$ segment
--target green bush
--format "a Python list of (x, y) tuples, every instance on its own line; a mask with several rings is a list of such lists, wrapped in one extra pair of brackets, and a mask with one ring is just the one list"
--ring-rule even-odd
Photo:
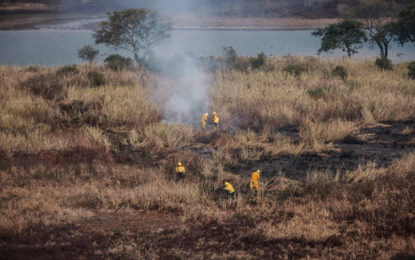
[(106, 84), (106, 82), (105, 78), (103, 74), (98, 72), (92, 71), (93, 72), (88, 72), (88, 78), (92, 87), (97, 87), (102, 86)]
[(126, 58), (122, 56), (117, 54), (115, 54), (108, 56), (104, 61), (106, 65), (106, 66), (115, 71), (126, 69), (132, 66), (132, 61), (130, 58)]
[(377, 67), (383, 70), (391, 70), (393, 69), (392, 62), (388, 59), (386, 57), (382, 56), (382, 57), (376, 59), (375, 64)]
[(258, 54), (256, 58), (250, 58), (250, 65), (253, 70), (258, 69), (265, 65), (267, 57), (266, 56), (263, 52), (262, 52)]
[(303, 67), (299, 65), (288, 65), (282, 70), (287, 73), (298, 78), (299, 78), (304, 71), (306, 71), (307, 70)]
[(28, 66), (26, 69), (27, 72), (31, 72), (36, 73), (40, 71), (40, 68), (37, 66)]
[(308, 90), (307, 93), (310, 97), (316, 100), (317, 100), (323, 97), (325, 93), (324, 89), (320, 87), (317, 88)]
[(242, 58), (239, 58), (237, 62), (234, 64), (233, 69), (244, 72), (247, 72), (250, 66), (250, 65), (249, 61), (245, 58), (246, 59)]
[(76, 66), (77, 65), (69, 65), (71, 66), (67, 66), (61, 67), (61, 68), (57, 70), (57, 74), (59, 75), (74, 74), (80, 73), (79, 72), (79, 71)]
[(230, 68), (234, 67), (238, 59), (238, 56), (236, 52), (232, 46), (228, 46), (223, 48), (223, 55), (226, 67), (226, 68)]
[(334, 77), (338, 77), (342, 79), (342, 80), (346, 80), (348, 77), (348, 73), (346, 69), (342, 66), (336, 66), (331, 72), (332, 76)]
[(56, 99), (57, 100), (65, 98), (66, 93), (64, 85), (60, 80), (58, 76), (54, 74), (49, 73), (45, 74), (36, 75), (23, 82), (21, 85), (22, 88), (29, 91), (34, 95), (43, 97), (43, 98), (48, 100), (52, 100)]
[(408, 77), (411, 79), (415, 79), (415, 61), (410, 63), (409, 62), (407, 69), (408, 67)]

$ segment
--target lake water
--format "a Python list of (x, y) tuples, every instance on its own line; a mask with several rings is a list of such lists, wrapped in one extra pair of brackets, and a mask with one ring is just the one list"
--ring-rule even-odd
[[(320, 39), (312, 36), (310, 30), (280, 31), (237, 31), (215, 30), (177, 30), (172, 32), (172, 36), (156, 48), (156, 53), (165, 56), (172, 56), (189, 51), (197, 56), (221, 55), (223, 46), (233, 46), (239, 55), (251, 56), (263, 52), (267, 55), (302, 55), (306, 56), (315, 55), (320, 45)], [(88, 44), (93, 44), (92, 31), (80, 30), (44, 30), (10, 31), (0, 31), (0, 64), (23, 65), (33, 64), (48, 65), (62, 65), (80, 63), (77, 54), (78, 49)], [(401, 47), (395, 44), (390, 50), (390, 58), (396, 62), (415, 59), (415, 48), (412, 44)], [(357, 57), (372, 56), (377, 56), (379, 52), (376, 48), (371, 48), (367, 43), (364, 48), (359, 50)], [(101, 52), (100, 60), (114, 51), (104, 46), (96, 46)], [(343, 52), (337, 51), (328, 56), (343, 56)], [(121, 54), (128, 55), (125, 52)]]

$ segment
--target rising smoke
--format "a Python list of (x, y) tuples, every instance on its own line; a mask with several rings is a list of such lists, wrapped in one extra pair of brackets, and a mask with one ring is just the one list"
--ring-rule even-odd
[(161, 79), (158, 83), (154, 96), (154, 100), (160, 107), (166, 122), (178, 122), (190, 124), (195, 124), (199, 122), (202, 115), (209, 112), (210, 103), (209, 102), (209, 94), (211, 86), (211, 75), (205, 68), (201, 62), (201, 59), (193, 54), (188, 52), (189, 47), (192, 42), (191, 34), (178, 34), (168, 40), (168, 48), (157, 48), (153, 50), (155, 58), (150, 66), (155, 68), (160, 71)]
[(157, 59), (158, 63), (151, 66), (157, 66), (161, 72), (161, 76), (154, 94), (154, 99), (161, 109), (166, 122), (178, 122), (192, 124), (199, 122), (201, 115), (209, 111), (209, 94), (211, 86), (211, 77), (201, 64), (199, 59), (188, 53), (183, 53), (180, 49), (169, 48), (170, 52), (175, 53), (172, 58)]

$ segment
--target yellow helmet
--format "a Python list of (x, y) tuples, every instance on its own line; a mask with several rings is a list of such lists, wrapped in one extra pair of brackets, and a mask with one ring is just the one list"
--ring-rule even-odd
[(213, 112), (213, 115), (216, 115), (216, 112)]
[(260, 173), (261, 172), (259, 168), (257, 171), (257, 173)]
[(179, 166), (182, 166), (182, 163), (180, 162), (179, 161), (177, 165)]

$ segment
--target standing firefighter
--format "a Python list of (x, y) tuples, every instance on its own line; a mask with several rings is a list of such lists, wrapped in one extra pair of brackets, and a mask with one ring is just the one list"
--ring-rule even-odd
[(252, 191), (254, 187), (257, 191), (259, 189), (259, 185), (258, 182), (260, 178), (260, 171), (259, 168), (256, 172), (252, 172), (251, 178), (250, 181), (250, 188)]
[(218, 117), (216, 112), (213, 112), (212, 119), (213, 122), (215, 126), (219, 126), (219, 121), (220, 121), (219, 117)]
[(185, 176), (185, 168), (182, 164), (181, 162), (178, 162), (176, 169), (176, 173), (178, 174), (178, 179), (180, 180), (184, 178)]
[(226, 182), (224, 183), (225, 187), (224, 189), (227, 191), (228, 197), (234, 198), (235, 190), (233, 186), (228, 182)]
[(205, 128), (207, 119), (208, 113), (204, 113), (206, 114), (203, 114), (201, 122), (202, 124), (202, 128)]

